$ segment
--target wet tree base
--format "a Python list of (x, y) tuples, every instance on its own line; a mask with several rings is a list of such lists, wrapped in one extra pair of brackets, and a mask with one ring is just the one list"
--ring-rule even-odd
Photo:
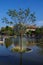
[(29, 48), (24, 49), (24, 48), (21, 49), (18, 47), (19, 48), (15, 47), (17, 48), (12, 48), (11, 51), (14, 52), (21, 52), (19, 53), (23, 52), (27, 52), (32, 50)]

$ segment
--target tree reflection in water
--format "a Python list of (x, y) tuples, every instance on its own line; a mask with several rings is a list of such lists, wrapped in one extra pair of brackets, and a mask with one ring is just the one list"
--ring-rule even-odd
[(38, 43), (37, 46), (39, 49), (38, 50), (38, 54), (43, 55), (43, 43)]

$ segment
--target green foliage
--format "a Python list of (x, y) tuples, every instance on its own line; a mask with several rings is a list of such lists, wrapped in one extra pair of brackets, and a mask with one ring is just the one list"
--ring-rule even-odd
[(42, 25), (40, 29), (42, 36), (43, 34), (43, 26)]
[(7, 49), (12, 43), (12, 40), (10, 38), (6, 38), (5, 41), (5, 45)]
[(7, 35), (14, 35), (14, 31), (11, 27), (7, 26), (6, 27), (2, 27), (1, 29), (1, 33), (3, 33)]
[(36, 29), (35, 32), (37, 34), (43, 34), (43, 26), (41, 27)]
[(32, 33), (32, 31), (30, 29), (29, 31), (25, 33), (28, 35), (31, 35)]
[(36, 22), (36, 18), (35, 13), (31, 13), (30, 16), (30, 20), (33, 24), (35, 20)]
[[(34, 13), (31, 13), (29, 8), (28, 8), (24, 10), (20, 8), (19, 10), (13, 9), (15, 10), (11, 10), (9, 9), (7, 13), (10, 17), (11, 17), (12, 21), (9, 21), (8, 18), (4, 17), (3, 16), (2, 21), (8, 24), (21, 23), (25, 23), (26, 21), (26, 24), (28, 20), (28, 22), (32, 22), (36, 21), (36, 17)], [(14, 22), (13, 23), (13, 21), (14, 21)]]
[[(20, 39), (22, 40), (22, 35), (25, 33), (26, 29), (27, 20), (29, 22), (35, 22), (36, 18), (35, 14), (30, 12), (30, 9), (28, 8), (24, 10), (20, 8), (19, 10), (13, 9), (15, 10), (8, 10), (7, 15), (8, 13), (8, 15), (11, 19), (11, 21), (7, 20), (9, 19), (5, 17), (1, 19), (3, 20), (2, 21), (8, 24), (13, 24), (11, 23), (15, 24), (14, 27), (15, 25), (14, 29), (14, 33), (17, 35), (20, 35)], [(7, 30), (8, 35), (11, 31), (8, 30), (8, 27), (7, 29)], [(22, 49), (22, 42), (21, 40), (21, 44), (20, 45)]]
[(20, 35), (20, 34), (24, 34), (26, 30), (26, 26), (24, 24), (20, 23), (18, 24), (16, 24), (14, 28), (15, 34)]
[(37, 28), (35, 31), (36, 34), (40, 34), (41, 31), (40, 28)]
[(37, 44), (41, 44), (42, 43), (43, 45), (43, 26), (39, 28), (37, 28), (35, 32), (36, 36), (38, 36), (37, 42), (39, 43)]
[(32, 32), (30, 29), (28, 32), (31, 36)]
[[(13, 26), (15, 26), (15, 33), (17, 33), (18, 31), (19, 36), (21, 32), (26, 33), (24, 32), (26, 28), (26, 26), (23, 26), (26, 25), (25, 23), (27, 23), (27, 21), (30, 22), (35, 22), (36, 21), (36, 17), (34, 13), (31, 13), (29, 8), (28, 8), (24, 10), (20, 8), (19, 10), (13, 9), (15, 10), (11, 10), (9, 9), (7, 13), (9, 17), (10, 15), (10, 18), (13, 20), (9, 21), (8, 18), (4, 17), (3, 16), (2, 21), (8, 24), (15, 24), (15, 23), (17, 24)], [(21, 25), (23, 24), (24, 24), (25, 25)], [(7, 29), (6, 28), (6, 30), (7, 30)]]

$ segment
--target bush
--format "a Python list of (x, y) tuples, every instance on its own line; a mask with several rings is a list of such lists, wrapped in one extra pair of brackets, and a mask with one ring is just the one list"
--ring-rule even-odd
[(5, 41), (5, 45), (7, 49), (12, 43), (12, 40), (10, 38), (6, 38)]

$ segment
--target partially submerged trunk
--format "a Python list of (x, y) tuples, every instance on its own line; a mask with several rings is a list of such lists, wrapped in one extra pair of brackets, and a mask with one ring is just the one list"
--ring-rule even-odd
[[(22, 39), (23, 35), (21, 33), (20, 35), (20, 50), (22, 51)], [(20, 54), (20, 65), (22, 65), (22, 53), (21, 51)]]
[(22, 34), (20, 34), (20, 50), (22, 50)]

